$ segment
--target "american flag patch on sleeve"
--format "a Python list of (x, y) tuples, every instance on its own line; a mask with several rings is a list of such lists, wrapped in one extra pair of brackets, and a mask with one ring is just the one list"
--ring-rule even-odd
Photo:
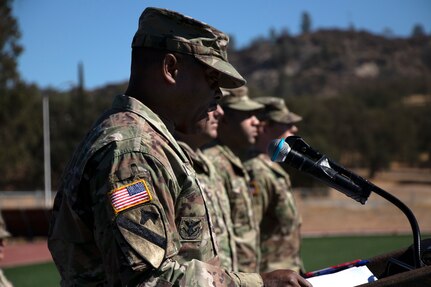
[(151, 195), (147, 184), (145, 180), (141, 179), (130, 184), (125, 185), (115, 189), (109, 193), (109, 197), (112, 205), (114, 209), (115, 213), (120, 213), (119, 212), (142, 203), (144, 203), (153, 200)]

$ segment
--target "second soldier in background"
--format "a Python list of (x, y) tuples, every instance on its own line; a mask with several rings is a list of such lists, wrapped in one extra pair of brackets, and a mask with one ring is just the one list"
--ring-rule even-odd
[(205, 154), (214, 162), (222, 179), (229, 198), (236, 250), (237, 251), (238, 267), (239, 271), (244, 272), (257, 272), (259, 267), (259, 234), (258, 227), (253, 214), (250, 190), (249, 185), (250, 179), (242, 163), (242, 159), (245, 155), (244, 150), (251, 144), (255, 143), (258, 131), (259, 121), (255, 115), (264, 106), (248, 98), (248, 90), (245, 86), (236, 89), (224, 90), (225, 95), (220, 104), (224, 111), (224, 115), (219, 125), (218, 132), (218, 139), (204, 150)]
[(214, 111), (208, 112), (208, 119), (202, 119), (197, 124), (198, 131), (193, 134), (184, 134), (177, 131), (175, 135), (180, 145), (188, 156), (195, 170), (206, 201), (208, 202), (207, 206), (209, 215), (213, 225), (216, 236), (219, 249), (218, 255), (220, 259), (220, 265), (228, 270), (238, 271), (236, 251), (234, 238), (233, 225), (231, 219), (231, 210), (229, 204), (229, 198), (224, 185), (222, 179), (212, 161), (207, 158), (201, 150), (202, 146), (210, 142), (217, 137), (218, 132), (217, 130), (220, 119), (224, 116), (224, 111), (218, 104)]
[(244, 163), (251, 178), (253, 188), (253, 202), (255, 217), (260, 226), (261, 254), (260, 270), (265, 272), (285, 268), (289, 268), (299, 272), (303, 269), (300, 254), (300, 231), (301, 219), (293, 196), (290, 178), (280, 164), (271, 161), (267, 153), (267, 147), (272, 139), (283, 138), (294, 135), (299, 129), (294, 125), (303, 118), (289, 111), (283, 99), (272, 97), (263, 97), (253, 99), (265, 106), (264, 110), (260, 115), (261, 122), (259, 130), (259, 135), (248, 160)]

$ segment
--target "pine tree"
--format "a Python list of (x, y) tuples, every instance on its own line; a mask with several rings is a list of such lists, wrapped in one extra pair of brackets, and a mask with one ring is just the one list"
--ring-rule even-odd
[(412, 34), (411, 32), (412, 37), (422, 37), (426, 35), (424, 34), (426, 34), (422, 25), (418, 24), (414, 25), (414, 26), (412, 30)]
[(0, 0), (0, 138), (1, 146), (4, 150), (0, 154), (0, 190), (7, 190), (40, 189), (43, 185), (43, 154), (42, 131), (42, 110), (41, 97), (36, 86), (28, 85), (21, 81), (17, 66), (17, 60), (23, 49), (19, 42), (21, 36), (16, 19), (12, 15), (11, 0)]
[(303, 12), (301, 20), (301, 30), (302, 34), (309, 34), (311, 31), (311, 18), (308, 12)]
[(20, 38), (21, 34), (20, 34), (16, 20), (12, 15), (11, 0), (0, 0), (0, 94), (4, 94), (7, 88), (13, 87), (19, 81), (19, 75), (17, 71), (17, 64), (16, 60), (23, 50), (21, 46), (18, 42)]

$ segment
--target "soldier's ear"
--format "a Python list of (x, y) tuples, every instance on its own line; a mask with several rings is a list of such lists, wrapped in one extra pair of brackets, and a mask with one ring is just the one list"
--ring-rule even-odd
[(163, 60), (163, 65), (162, 70), (164, 80), (170, 84), (175, 84), (178, 71), (178, 60), (176, 56), (174, 54), (168, 53), (169, 54), (165, 54), (165, 56)]

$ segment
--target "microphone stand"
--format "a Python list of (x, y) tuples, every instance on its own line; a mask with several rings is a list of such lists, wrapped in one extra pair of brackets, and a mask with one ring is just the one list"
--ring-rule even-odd
[[(368, 193), (372, 191), (384, 198), (396, 206), (405, 214), (411, 226), (413, 238), (413, 258), (414, 266), (412, 267), (402, 262), (397, 262), (397, 260), (393, 260), (395, 264), (397, 264), (406, 269), (411, 269), (423, 267), (424, 265), (421, 259), (421, 237), (419, 225), (413, 213), (404, 203), (394, 196), (386, 191), (373, 184), (369, 181), (337, 164), (328, 159), (331, 168), (338, 172), (340, 174), (350, 179), (363, 190), (367, 191)], [(301, 138), (297, 136), (289, 136), (285, 140), (293, 150), (295, 150), (312, 158), (317, 159), (325, 157), (321, 153), (313, 149)], [(332, 187), (337, 189), (337, 185)], [(344, 193), (346, 191), (338, 190)], [(364, 204), (365, 202), (358, 201)]]
[(417, 221), (412, 211), (401, 201), (397, 198), (391, 194), (382, 189), (368, 181), (364, 179), (361, 179), (366, 182), (362, 183), (368, 185), (371, 190), (375, 193), (379, 195), (387, 200), (396, 206), (404, 213), (408, 220), (410, 224), (412, 230), (413, 240), (413, 256), (414, 268), (411, 269), (423, 267), (424, 265), (421, 259), (421, 238), (420, 229)]

